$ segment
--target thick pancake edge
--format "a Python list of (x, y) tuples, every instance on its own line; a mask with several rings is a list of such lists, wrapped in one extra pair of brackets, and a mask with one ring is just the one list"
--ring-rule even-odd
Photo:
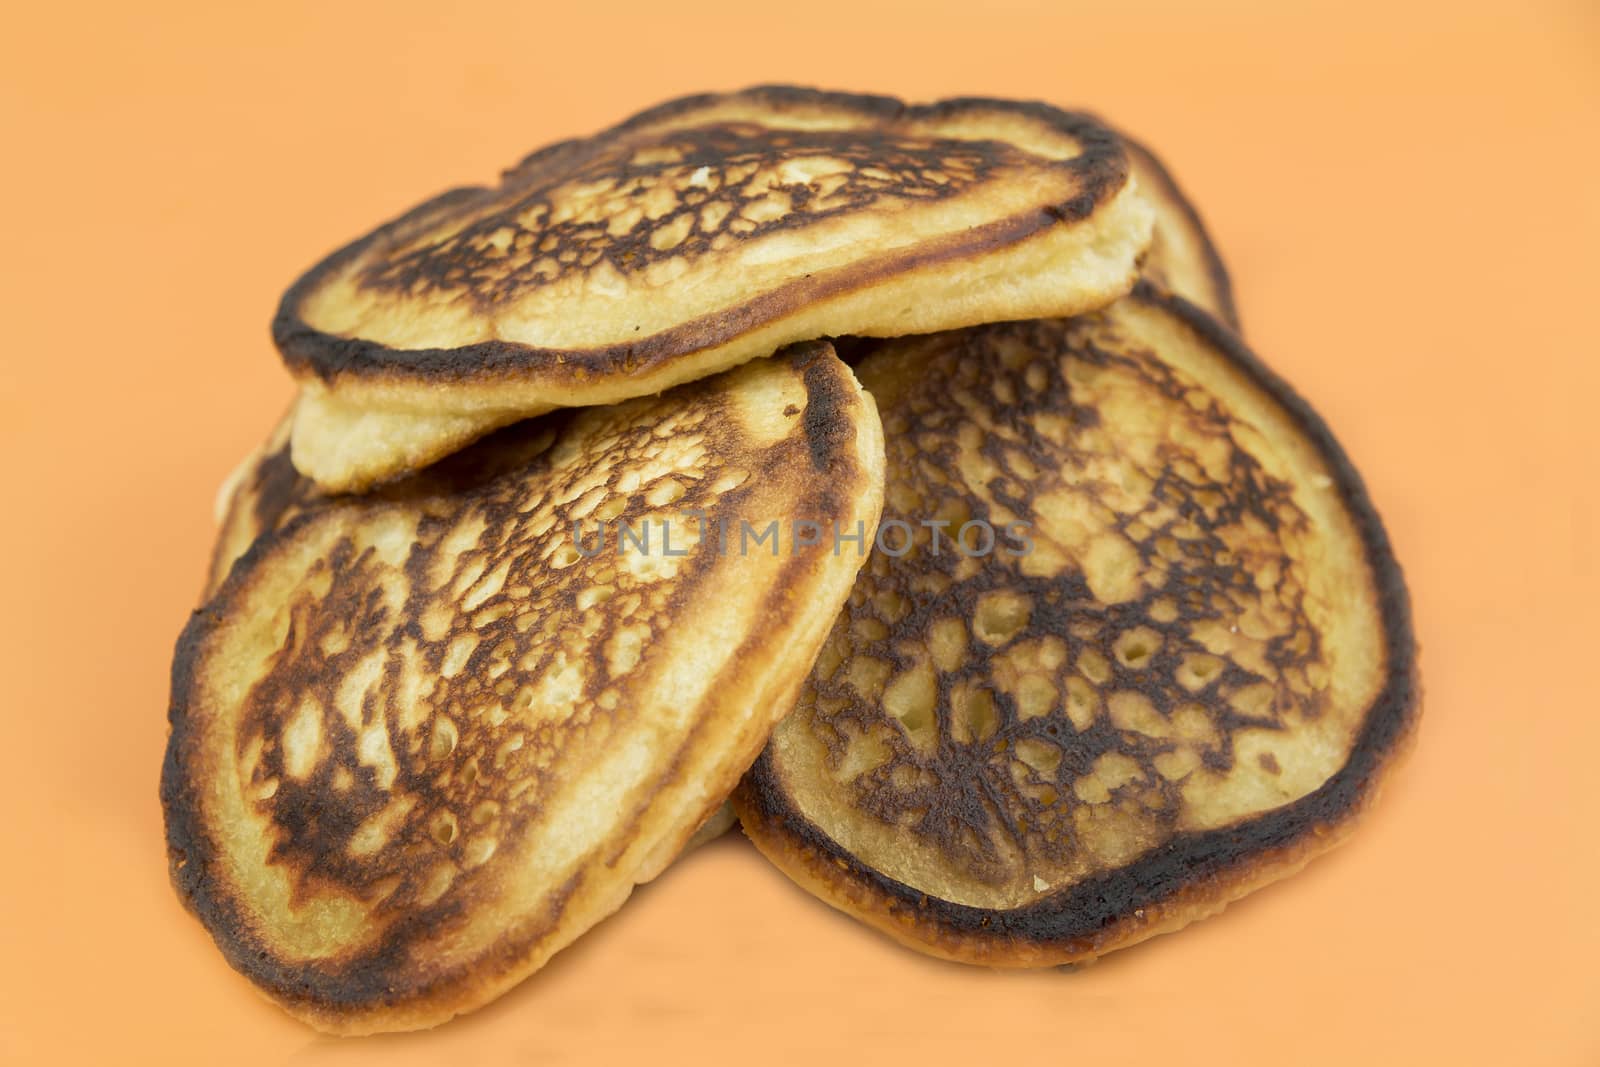
[(1231, 277), (1212, 236), (1196, 206), (1185, 194), (1161, 158), (1140, 141), (1119, 130), (1119, 134), (1134, 160), (1135, 169), (1158, 188), (1146, 191), (1148, 198), (1164, 201), (1176, 208), (1197, 244), (1211, 291), (1211, 300), (1203, 301), (1182, 293), (1177, 294), (1210, 314), (1238, 334), (1243, 333)]
[(993, 966), (1038, 967), (1084, 962), (1219, 912), (1229, 903), (1290, 874), (1346, 839), (1414, 740), (1420, 714), (1421, 687), (1409, 594), (1386, 532), (1360, 476), (1320, 415), (1223, 325), (1195, 305), (1141, 281), (1129, 298), (1170, 311), (1205, 342), (1217, 348), (1293, 419), (1333, 473), (1342, 503), (1356, 530), (1372, 575), (1387, 657), (1381, 689), (1371, 703), (1345, 763), (1316, 790), (1284, 806), (1227, 827), (1178, 835), (1150, 855), (1013, 910), (970, 907), (931, 896), (877, 871), (840, 846), (790, 802), (765, 750), (734, 793), (734, 806), (747, 835), (779, 869), (818, 898), (919, 951), (955, 961)]

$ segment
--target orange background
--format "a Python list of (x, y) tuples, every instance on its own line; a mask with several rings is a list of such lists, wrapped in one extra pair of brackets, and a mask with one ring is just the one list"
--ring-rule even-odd
[[(1600, 247), (1600, 15), (1592, 4), (1409, 7), (1395, 2), (1325, 6), (915, 2), (450, 4), (273, 3), (250, 15), (230, 4), (16, 5), (0, 42), (3, 330), (0, 723), (0, 1056), (6, 1063), (131, 1058), (168, 1062), (594, 1062), (631, 1053), (650, 1062), (832, 1062), (866, 1051), (930, 1063), (1600, 1062), (1600, 861), (1597, 524), (1600, 429), (1595, 249)], [(736, 836), (690, 857), (539, 975), (486, 1011), (429, 1034), (340, 1043), (295, 1024), (234, 976), (167, 887), (157, 795), (170, 649), (202, 578), (214, 487), (290, 398), (265, 330), (281, 288), (328, 248), (446, 185), (483, 180), (543, 141), (592, 130), (668, 95), (773, 79), (926, 97), (966, 92), (1037, 97), (1097, 109), (1158, 148), (1202, 207), (1233, 268), (1250, 341), (1320, 407), (1366, 475), (1409, 574), (1423, 646), (1426, 711), (1419, 748), (1354, 843), (1216, 919), (1075, 973), (992, 974), (919, 958), (833, 913), (788, 884)]]

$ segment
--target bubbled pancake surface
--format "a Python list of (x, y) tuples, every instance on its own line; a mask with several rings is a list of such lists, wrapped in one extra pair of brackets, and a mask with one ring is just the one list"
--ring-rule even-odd
[(1151, 211), (1128, 182), (1128, 159), (1117, 137), (1096, 119), (1038, 104), (966, 98), (913, 107), (892, 98), (765, 87), (670, 101), (589, 139), (560, 143), (529, 156), (493, 186), (449, 191), (333, 254), (298, 281), (285, 296), (273, 328), (280, 351), (305, 388), (294, 431), (295, 464), (324, 487), (359, 488), (447, 453), (495, 426), (553, 407), (606, 403), (655, 391), (764, 355), (793, 340), (847, 334), (890, 336), (1099, 307), (1130, 288), (1151, 227)]
[[(1339, 841), (1412, 727), (1416, 704), (1413, 641), (1401, 575), (1359, 479), (1316, 414), (1200, 310), (1142, 284), (1134, 295), (1091, 317), (992, 326), (886, 343), (856, 364), (882, 415), (888, 452), (884, 521), (948, 520), (942, 553), (923, 527), (905, 556), (876, 552), (861, 573), (798, 701), (734, 796), (745, 829), (767, 856), (816, 895), (918, 949), (954, 959), (1009, 966), (1081, 961), (1205, 915)], [(998, 529), (1026, 522), (1033, 547), (970, 557), (947, 540), (965, 523), (982, 519)]]
[[(714, 552), (682, 511), (703, 508), (707, 523), (737, 518), (874, 524), (881, 500), (882, 436), (872, 403), (825, 343), (818, 342), (658, 397), (527, 421), (378, 494), (320, 502), (256, 541), (180, 637), (173, 673), (172, 729), (161, 783), (173, 880), (231, 963), (292, 1012), (323, 1029), (352, 1033), (425, 1027), (487, 1002), (622, 903), (634, 884), (654, 877), (721, 802), (794, 696), (860, 565), (860, 555), (818, 548), (783, 554)], [(675, 554), (637, 552), (595, 548), (593, 522), (670, 522)], [(577, 550), (570, 524), (582, 519), (591, 555)]]

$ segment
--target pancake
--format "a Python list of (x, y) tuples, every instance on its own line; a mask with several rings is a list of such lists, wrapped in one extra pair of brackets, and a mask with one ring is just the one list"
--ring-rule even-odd
[[(784, 525), (781, 550), (717, 548), (720, 520), (872, 528), (881, 505), (882, 441), (874, 406), (826, 343), (816, 342), (659, 397), (551, 415), (503, 430), (420, 475), (365, 496), (320, 503), (257, 539), (180, 637), (174, 661), (169, 741), (161, 786), (173, 883), (232, 965), (293, 1014), (329, 1032), (358, 1033), (426, 1027), (490, 1001), (622, 904), (635, 884), (654, 878), (723, 801), (795, 695), (851, 585), (864, 553), (806, 542), (811, 529)], [(592, 524), (610, 523), (609, 544)]]
[[(233, 566), (262, 534), (275, 530), (307, 510), (332, 504), (339, 499), (324, 493), (294, 470), (289, 455), (290, 414), (275, 426), (268, 439), (241, 462), (219, 489), (215, 507), (219, 529), (202, 595), (202, 603), (217, 592)], [(701, 825), (683, 849), (686, 853), (723, 835), (738, 823), (730, 805), (725, 802)]]
[(1139, 191), (1155, 210), (1155, 224), (1150, 245), (1142, 264), (1141, 274), (1161, 287), (1203, 309), (1238, 333), (1242, 332), (1228, 271), (1198, 212), (1158, 157), (1139, 142), (1121, 133)]
[[(884, 537), (861, 574), (797, 703), (733, 797), (746, 833), (779, 868), (823, 901), (928, 954), (981, 965), (1038, 966), (1078, 963), (1184, 925), (1295, 869), (1344, 838), (1413, 732), (1419, 696), (1407, 594), (1386, 536), (1357, 475), (1321, 420), (1226, 330), (1195, 307), (1142, 283), (1129, 298), (1082, 319), (1004, 324), (883, 344), (856, 368), (881, 409), (887, 449)], [(923, 521), (949, 521), (940, 552)]]
[(447, 454), (493, 428), (551, 408), (616, 402), (708, 375), (804, 339), (842, 335), (896, 336), (1024, 317), (1074, 314), (1101, 306), (1130, 289), (1150, 234), (1151, 210), (1128, 181), (1128, 159), (1116, 135), (1095, 119), (1040, 104), (965, 98), (912, 107), (894, 99), (781, 86), (669, 101), (589, 139), (562, 142), (530, 155), (493, 186), (456, 189), (435, 198), (327, 257), (287, 290), (274, 323), (275, 343), (303, 389), (293, 431), (294, 464), (322, 487), (355, 490)]
[(720, 837), (737, 825), (737, 819), (730, 804), (723, 802), (695, 832), (685, 846), (684, 852), (691, 851)]
[(213, 548), (201, 599), (203, 603), (221, 587), (235, 561), (244, 555), (261, 534), (275, 529), (302, 512), (308, 503), (322, 497), (313, 483), (299, 475), (291, 463), (289, 442), (293, 416), (292, 409), (274, 428), (266, 441), (242, 460), (220, 487), (213, 508), (219, 531)]

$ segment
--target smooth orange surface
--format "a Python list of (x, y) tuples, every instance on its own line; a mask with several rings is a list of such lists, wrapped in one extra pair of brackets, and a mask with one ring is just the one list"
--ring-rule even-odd
[[(851, 1062), (858, 1053), (926, 1063), (1600, 1063), (1600, 686), (1599, 682), (1600, 338), (1595, 250), (1600, 244), (1600, 20), (1592, 5), (1215, 4), (940, 2), (449, 4), (26, 4), (8, 12), (0, 45), (3, 335), (0, 670), (0, 1062), (536, 1062)], [(164, 742), (168, 656), (202, 579), (214, 487), (290, 398), (264, 328), (283, 285), (328, 248), (445, 185), (482, 180), (542, 141), (592, 130), (670, 94), (773, 79), (926, 97), (964, 92), (1035, 96), (1096, 109), (1158, 147), (1204, 209), (1234, 270), (1250, 340), (1327, 415), (1366, 476), (1408, 569), (1422, 642), (1427, 711), (1417, 752), (1353, 844), (1213, 920), (1074, 973), (994, 974), (925, 960), (834, 914), (791, 886), (736, 837), (693, 855), (541, 974), (488, 1010), (428, 1034), (341, 1043), (293, 1023), (232, 973), (168, 888), (155, 783)]]

